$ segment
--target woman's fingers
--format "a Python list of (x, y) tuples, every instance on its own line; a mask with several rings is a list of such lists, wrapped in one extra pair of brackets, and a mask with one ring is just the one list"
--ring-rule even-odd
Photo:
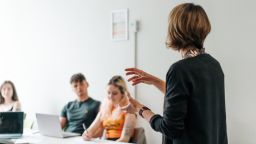
[(134, 79), (130, 82), (132, 82), (132, 85), (136, 85), (140, 83), (150, 84), (153, 82), (147, 77), (139, 77), (141, 78)]
[(134, 72), (138, 72), (142, 71), (136, 68), (126, 68), (125, 71), (126, 71), (130, 72), (128, 71)]
[(87, 141), (90, 140), (89, 137), (88, 137), (85, 135), (83, 135), (83, 140)]
[(136, 106), (136, 100), (132, 98), (129, 92), (126, 92), (126, 95), (129, 101), (129, 104), (125, 106), (121, 107), (122, 110), (132, 114), (136, 113), (135, 104)]
[(126, 93), (129, 100), (132, 99), (132, 98), (129, 92)]
[(138, 84), (141, 83), (149, 84), (153, 84), (156, 79), (155, 77), (143, 71), (136, 68), (129, 68), (125, 69), (127, 73), (125, 74), (127, 75), (131, 75), (131, 76), (128, 80), (130, 83), (131, 81), (133, 86)]
[(87, 131), (85, 131), (82, 136), (85, 141), (91, 140), (91, 138), (92, 138), (90, 134), (89, 135)]
[(130, 94), (127, 95), (127, 96), (129, 100), (129, 102), (133, 105), (135, 105), (136, 104), (134, 99), (130, 96)]
[(140, 83), (144, 83), (144, 80), (140, 79), (140, 80), (133, 81), (132, 84), (133, 86), (139, 84)]
[(135, 85), (139, 83), (143, 82), (143, 78), (141, 77), (134, 76), (134, 77), (128, 79), (128, 82), (131, 82), (133, 86), (134, 85)]
[(137, 75), (139, 73), (132, 71), (128, 71), (130, 72), (126, 72), (126, 75)]
[(138, 76), (134, 76), (128, 79), (129, 83), (131, 81), (133, 81), (137, 79), (141, 77)]
[(143, 71), (136, 68), (127, 68), (126, 70), (125, 68), (126, 74), (127, 75), (134, 75), (132, 74), (137, 75), (143, 75), (147, 74)]
[(132, 104), (130, 102), (130, 104), (126, 106), (121, 108), (121, 110), (125, 111), (129, 113), (134, 114), (136, 113), (136, 110)]

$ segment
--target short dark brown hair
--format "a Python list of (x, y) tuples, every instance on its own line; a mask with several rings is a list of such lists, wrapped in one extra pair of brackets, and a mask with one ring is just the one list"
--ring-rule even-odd
[(13, 90), (12, 100), (14, 101), (18, 101), (19, 100), (18, 97), (16, 89), (13, 82), (12, 82), (8, 80), (4, 81), (0, 87), (0, 104), (3, 104), (5, 102), (4, 97), (3, 97), (1, 92), (4, 85), (6, 84), (10, 84)]
[(185, 3), (177, 6), (170, 12), (169, 17), (169, 24), (167, 38), (166, 45), (168, 48), (172, 48), (175, 50), (179, 50), (183, 48), (187, 48), (191, 47), (200, 49), (204, 48), (203, 45), (205, 39), (209, 32), (210, 32), (211, 28), (210, 22), (206, 13), (202, 7), (198, 5), (196, 5), (192, 3)]
[(82, 73), (75, 73), (77, 74), (73, 74), (70, 79), (70, 83), (72, 84), (74, 82), (81, 82), (87, 79), (85, 77)]

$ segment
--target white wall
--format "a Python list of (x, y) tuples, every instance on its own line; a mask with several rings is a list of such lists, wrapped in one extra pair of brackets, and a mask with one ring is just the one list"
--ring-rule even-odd
[[(41, 0), (35, 1), (29, 0), (25, 1), (15, 0), (17, 1), (1, 0), (0, 5), (0, 81), (11, 79), (15, 84), (24, 110), (30, 113), (39, 112), (59, 114), (60, 110), (67, 101), (74, 99), (69, 83), (69, 78), (73, 73), (80, 72), (85, 74), (90, 84), (89, 92), (92, 97), (100, 101), (105, 94), (105, 87), (109, 79), (116, 74), (124, 75), (124, 68), (132, 66), (132, 34), (128, 41), (114, 42), (110, 41), (110, 11), (118, 9), (129, 8), (130, 21), (136, 19), (140, 21), (140, 30), (138, 34), (138, 67), (158, 76), (164, 79), (166, 72), (171, 64), (180, 58), (179, 54), (165, 48), (165, 41), (167, 26), (167, 17), (172, 7), (180, 1), (157, 0), (153, 1), (143, 0), (107, 0), (83, 0)], [(255, 2), (247, 0), (247, 2), (226, 0), (209, 1), (197, 0), (196, 2), (204, 6), (210, 18), (213, 29), (206, 41), (206, 49), (221, 62), (226, 76), (226, 94), (229, 137), (230, 144), (254, 144), (256, 141), (253, 136), (256, 132), (256, 117), (253, 104), (255, 100), (253, 91), (255, 78), (254, 74), (256, 70), (254, 65), (255, 61), (253, 42), (255, 30), (255, 23), (253, 6)], [(147, 105), (156, 113), (162, 113), (163, 96), (158, 90), (146, 85), (139, 85), (137, 99)], [(147, 122), (139, 118), (138, 125), (145, 127), (148, 140), (150, 144), (157, 144), (161, 142), (161, 135), (151, 130)]]
[[(131, 45), (129, 41), (114, 43), (110, 40), (110, 10), (118, 8), (123, 8), (123, 6), (102, 5), (102, 1), (85, 1), (49, 0), (47, 1), (43, 0), (41, 1), (1, 1), (0, 6), (0, 12), (1, 22), (0, 26), (1, 52), (1, 72), (0, 77), (1, 81), (7, 79), (13, 80), (17, 87), (19, 95), (23, 105), (24, 110), (29, 110), (33, 106), (35, 111), (58, 113), (65, 102), (74, 98), (73, 94), (70, 88), (69, 81), (70, 76), (75, 73), (80, 72), (85, 74), (90, 84), (90, 95), (99, 100), (105, 95), (105, 87), (109, 79), (115, 74), (125, 75), (123, 69), (131, 65)], [(39, 102), (44, 106), (38, 105)]]

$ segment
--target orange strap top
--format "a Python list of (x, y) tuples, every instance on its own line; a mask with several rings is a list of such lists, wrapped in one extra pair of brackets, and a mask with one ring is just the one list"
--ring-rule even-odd
[(105, 128), (106, 132), (106, 137), (107, 139), (116, 138), (120, 138), (121, 136), (122, 130), (124, 125), (126, 113), (125, 112), (121, 112), (120, 116), (116, 119), (113, 119), (110, 117), (104, 120), (103, 121), (103, 127)]

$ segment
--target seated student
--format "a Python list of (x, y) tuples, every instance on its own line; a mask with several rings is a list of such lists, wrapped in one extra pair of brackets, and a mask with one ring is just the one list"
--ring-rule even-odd
[(10, 81), (4, 81), (2, 85), (0, 87), (0, 112), (4, 112), (13, 111), (13, 112), (17, 111), (21, 111), (21, 106), (19, 100), (18, 102), (18, 98), (16, 90), (14, 84)]
[(77, 73), (72, 76), (70, 80), (70, 83), (74, 92), (76, 95), (76, 100), (71, 101), (66, 104), (63, 109), (61, 113), (60, 120), (61, 125), (64, 130), (70, 132), (78, 133), (82, 134), (84, 130), (84, 127), (89, 127), (96, 117), (99, 110), (100, 102), (93, 99), (93, 98), (89, 97), (87, 89), (88, 89), (89, 85), (84, 75), (80, 73)]
[(126, 85), (124, 79), (120, 76), (115, 76), (110, 79), (110, 80), (107, 87), (107, 95), (104, 100), (99, 113), (98, 114), (96, 118), (92, 124), (83, 134), (83, 139), (86, 140), (91, 140), (89, 139), (94, 138), (101, 137), (103, 132), (104, 130), (106, 135), (102, 136), (109, 140), (115, 140), (121, 142), (129, 142), (130, 139), (133, 134), (136, 123), (136, 115), (127, 113), (121, 110), (122, 105), (128, 104), (127, 93), (128, 93)]

